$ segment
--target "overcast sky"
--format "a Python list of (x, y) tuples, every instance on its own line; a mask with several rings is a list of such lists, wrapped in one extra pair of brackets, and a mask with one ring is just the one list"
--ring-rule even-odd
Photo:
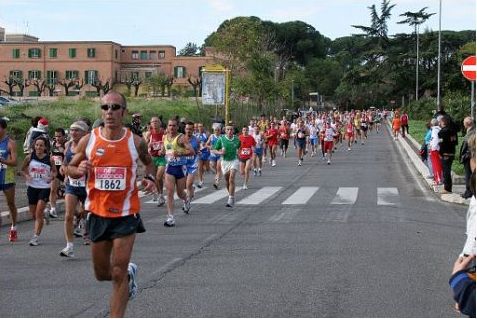
[[(264, 20), (279, 22), (301, 20), (311, 25), (322, 34), (332, 39), (359, 32), (350, 25), (370, 25), (369, 5), (375, 4), (380, 9), (381, 0), (134, 0), (0, 0), (0, 26), (6, 28), (7, 33), (28, 33), (36, 36), (45, 41), (90, 40), (105, 40), (114, 41), (124, 45), (157, 44), (175, 45), (179, 51), (188, 42), (194, 42), (201, 46), (206, 37), (215, 30), (224, 20), (239, 16), (256, 16)], [(442, 30), (476, 30), (476, 0), (442, 0)], [(392, 0), (391, 3), (396, 4), (389, 22), (389, 34), (413, 31), (409, 26), (395, 24), (403, 18), (398, 15), (407, 11), (417, 11), (427, 6), (427, 12), (439, 12), (439, 0)], [(438, 13), (423, 25), (422, 29), (438, 30)]]

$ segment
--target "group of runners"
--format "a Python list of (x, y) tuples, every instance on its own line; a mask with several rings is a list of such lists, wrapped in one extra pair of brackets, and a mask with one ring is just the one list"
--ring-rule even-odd
[[(47, 129), (32, 140), (20, 170), (26, 181), (29, 208), (35, 222), (33, 233), (28, 245), (35, 246), (39, 245), (44, 222), (57, 217), (56, 201), (62, 182), (65, 188), (65, 213), (64, 230), (66, 245), (59, 254), (64, 257), (74, 257), (74, 234), (83, 236), (85, 244), (92, 244), (92, 256), (96, 278), (100, 280), (110, 280), (114, 282), (111, 303), (111, 316), (123, 316), (128, 298), (133, 298), (137, 292), (136, 278), (137, 266), (129, 261), (136, 233), (145, 231), (139, 213), (140, 208), (138, 188), (138, 159), (143, 163), (142, 184), (146, 193), (152, 194), (158, 206), (166, 206), (166, 218), (163, 226), (170, 227), (176, 226), (174, 193), (182, 200), (182, 209), (187, 215), (190, 211), (195, 189), (204, 187), (206, 173), (214, 173), (213, 188), (219, 189), (223, 178), (228, 195), (225, 207), (234, 208), (235, 198), (236, 173), (240, 173), (244, 190), (248, 189), (252, 174), (257, 177), (262, 176), (265, 162), (269, 164), (271, 169), (277, 169), (278, 151), (282, 157), (288, 157), (290, 140), (296, 150), (299, 166), (303, 166), (304, 156), (315, 157), (320, 150), (322, 158), (331, 164), (332, 153), (346, 140), (348, 152), (356, 142), (364, 144), (371, 129), (379, 133), (381, 122), (387, 115), (379, 110), (342, 112), (334, 111), (317, 113), (312, 112), (291, 121), (285, 119), (267, 118), (263, 114), (238, 130), (230, 123), (223, 127), (219, 123), (213, 126), (210, 135), (202, 123), (187, 122), (182, 134), (177, 119), (171, 119), (164, 123), (157, 117), (152, 117), (145, 132), (133, 132), (123, 126), (123, 119), (127, 112), (126, 100), (121, 94), (112, 91), (101, 98), (102, 121), (91, 130), (89, 122), (84, 119), (76, 121), (69, 126), (69, 139), (64, 129), (56, 129), (53, 140), (47, 134)], [(7, 135), (7, 123), (3, 118), (0, 122), (0, 188), (5, 194), (11, 215), (12, 225), (9, 232), (9, 241), (17, 241), (15, 195), (15, 169), (17, 158), (15, 142)], [(38, 127), (45, 129), (45, 119), (39, 118)]]

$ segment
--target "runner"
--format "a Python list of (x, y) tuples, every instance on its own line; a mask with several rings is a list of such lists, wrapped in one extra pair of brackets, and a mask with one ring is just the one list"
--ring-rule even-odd
[(162, 123), (158, 117), (152, 117), (150, 121), (149, 131), (145, 132), (145, 139), (148, 145), (148, 151), (152, 159), (154, 165), (156, 169), (156, 186), (158, 191), (157, 196), (155, 193), (153, 197), (157, 197), (157, 206), (160, 207), (165, 204), (165, 199), (163, 194), (164, 184), (164, 176), (165, 170), (167, 163), (164, 155), (159, 155), (160, 150), (162, 149), (164, 130), (162, 127)]
[(210, 135), (206, 145), (209, 148), (210, 152), (209, 160), (210, 164), (209, 164), (215, 172), (215, 179), (213, 185), (215, 189), (218, 189), (220, 180), (221, 170), (221, 156), (212, 152), (211, 150), (215, 148), (215, 145), (218, 140), (222, 135), (220, 126), (216, 126), (213, 128), (214, 132), (214, 133)]
[(303, 158), (306, 145), (306, 140), (309, 133), (308, 129), (305, 127), (304, 120), (300, 118), (298, 122), (297, 135), (296, 133), (297, 147), (298, 166), (302, 166)]
[(276, 149), (278, 144), (278, 140), (279, 132), (277, 128), (277, 124), (274, 122), (270, 122), (270, 127), (265, 134), (265, 135), (270, 153), (270, 163), (272, 167), (276, 167)]
[(186, 168), (187, 156), (193, 155), (194, 151), (187, 139), (182, 133), (178, 133), (178, 127), (177, 120), (171, 118), (168, 122), (167, 134), (163, 137), (163, 152), (165, 155), (167, 163), (165, 174), (165, 183), (167, 195), (166, 206), (167, 204), (167, 217), (164, 223), (164, 227), (171, 227), (175, 226), (174, 209), (174, 190), (180, 199), (184, 201), (184, 207), (190, 207), (190, 202), (187, 197), (186, 190)]
[(52, 218), (58, 218), (56, 210), (56, 204), (58, 196), (59, 190), (64, 182), (64, 176), (60, 170), (61, 165), (63, 164), (65, 151), (66, 135), (64, 128), (57, 128), (54, 133), (54, 140), (52, 144), (52, 151), (51, 151), (53, 162), (56, 168), (57, 172), (56, 179), (52, 180), (52, 184), (49, 201), (50, 201), (50, 210), (46, 212)]
[(22, 173), (26, 179), (28, 203), (29, 203), (29, 210), (35, 222), (34, 225), (34, 234), (29, 243), (30, 246), (39, 246), (39, 239), (43, 226), (44, 211), (49, 199), (52, 181), (56, 176), (57, 172), (53, 160), (49, 155), (49, 150), (47, 146), (49, 143), (48, 139), (43, 136), (38, 136), (33, 142), (34, 149), (30, 154), (25, 157), (22, 169)]
[(241, 175), (244, 180), (243, 188), (244, 190), (248, 189), (248, 185), (251, 167), (252, 165), (252, 158), (255, 151), (255, 147), (256, 143), (254, 138), (248, 134), (248, 127), (244, 126), (242, 130), (242, 134), (239, 136), (240, 144), (239, 152), (240, 170)]
[[(200, 164), (199, 159), (201, 155), (200, 148), (200, 141), (198, 137), (194, 133), (194, 122), (187, 122), (185, 129), (185, 134), (194, 152), (193, 154), (186, 157), (186, 181), (187, 199), (183, 201), (183, 205), (182, 209), (187, 215), (189, 212), (191, 207), (190, 203), (194, 197), (194, 180)], [(200, 125), (199, 128), (200, 131)]]
[[(12, 223), (9, 232), (9, 241), (13, 242), (17, 241), (17, 230), (16, 226), (17, 220), (17, 209), (15, 203), (15, 168), (17, 165), (17, 159), (16, 144), (14, 140), (7, 135), (7, 121), (0, 117), (0, 190), (4, 193), (7, 203), (9, 209), (10, 217)], [(1, 217), (0, 219), (0, 227), (1, 225)]]
[(210, 151), (206, 145), (208, 138), (208, 136), (204, 129), (203, 123), (198, 123), (198, 132), (196, 135), (200, 143), (199, 147), (200, 153), (198, 159), (198, 165), (199, 183), (196, 185), (200, 188), (202, 188), (204, 181), (204, 173), (210, 169), (209, 164)]
[[(74, 218), (78, 204), (79, 203), (84, 205), (86, 198), (86, 176), (77, 179), (67, 176), (65, 181), (66, 185), (65, 193), (65, 212), (64, 231), (66, 242), (66, 247), (60, 251), (60, 256), (67, 257), (74, 257), (73, 231), (74, 227)], [(67, 166), (75, 154), (76, 149), (81, 138), (88, 133), (88, 128), (87, 124), (81, 121), (75, 121), (70, 127), (71, 141), (66, 144), (65, 151), (64, 162), (60, 169), (63, 173), (67, 170)], [(79, 219), (85, 216), (78, 216)], [(83, 208), (81, 213), (84, 213)]]
[[(265, 114), (261, 114), (260, 117), (260, 119), (257, 124), (259, 128), (262, 133), (266, 133), (266, 132), (269, 128), (269, 123), (267, 119), (266, 121), (266, 117)], [(264, 146), (262, 161), (266, 163), (267, 155), (268, 141), (266, 135), (264, 135), (265, 137), (264, 144), (265, 142), (265, 148)]]
[(347, 124), (346, 125), (346, 137), (348, 141), (348, 151), (351, 151), (351, 147), (353, 142), (354, 142), (354, 129), (352, 121), (352, 119), (349, 119)]
[(279, 130), (281, 156), (286, 158), (289, 145), (290, 131), (290, 129), (286, 120), (282, 120), (281, 123)]
[(362, 113), (361, 122), (361, 133), (362, 131), (361, 145), (363, 145), (365, 144), (364, 140), (367, 139), (367, 135), (368, 127), (367, 117), (365, 112)]
[(358, 144), (358, 137), (360, 141), (362, 141), (361, 128), (361, 114), (358, 110), (354, 115), (354, 119), (355, 131), (356, 131), (354, 140), (356, 144), (357, 142)]
[(399, 133), (401, 129), (401, 122), (399, 114), (396, 112), (392, 121), (392, 127), (394, 139), (396, 142), (398, 139)]
[(225, 135), (221, 136), (218, 140), (212, 152), (219, 155), (222, 155), (223, 158), (221, 163), (222, 171), (225, 179), (226, 185), (227, 190), (229, 195), (226, 207), (233, 207), (235, 202), (235, 174), (238, 169), (239, 165), (237, 158), (237, 153), (240, 146), (240, 140), (234, 134), (234, 127), (231, 125), (226, 126), (226, 131)]
[(139, 212), (140, 204), (136, 182), (137, 159), (141, 159), (145, 166), (145, 177), (142, 181), (145, 192), (155, 191), (154, 168), (144, 139), (134, 134), (122, 124), (127, 111), (126, 99), (121, 93), (110, 91), (101, 98), (101, 110), (105, 128), (98, 127), (80, 140), (75, 155), (68, 165), (66, 173), (72, 178), (77, 179), (88, 174), (86, 186), (88, 196), (85, 205), (85, 209), (90, 212), (88, 216), (88, 227), (92, 245), (92, 259), (96, 278), (100, 281), (113, 281), (113, 290), (110, 301), (110, 317), (124, 317), (128, 301), (136, 296), (138, 290), (136, 281), (137, 265), (129, 262), (131, 256), (136, 234), (145, 231)]
[(330, 123), (326, 123), (325, 125), (324, 138), (324, 150), (327, 155), (327, 164), (330, 165), (331, 163), (332, 152), (334, 147), (333, 143), (336, 135), (337, 133), (335, 129)]
[(264, 147), (264, 136), (257, 125), (255, 125), (254, 129), (255, 131), (253, 135), (253, 137), (255, 141), (255, 146), (253, 158), (253, 172), (254, 176), (262, 176), (262, 167), (263, 163), (262, 159)]
[(309, 122), (308, 126), (309, 134), (309, 141), (311, 150), (310, 157), (312, 157), (317, 154), (316, 153), (318, 146), (318, 130), (315, 124), (315, 123), (314, 119), (313, 121)]

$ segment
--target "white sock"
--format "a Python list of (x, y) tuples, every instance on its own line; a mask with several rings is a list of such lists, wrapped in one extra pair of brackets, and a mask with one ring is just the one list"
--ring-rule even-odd
[(67, 243), (66, 247), (69, 248), (73, 248), (74, 245), (73, 242), (67, 242)]
[(16, 230), (16, 225), (14, 226), (13, 224), (11, 227), (11, 230)]

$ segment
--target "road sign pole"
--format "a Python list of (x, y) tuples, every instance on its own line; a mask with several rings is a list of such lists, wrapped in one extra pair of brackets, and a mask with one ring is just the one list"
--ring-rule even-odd
[(475, 81), (472, 81), (472, 86), (471, 95), (472, 95), (470, 99), (470, 112), (471, 116), (475, 119)]
[(225, 88), (225, 119), (226, 125), (228, 125), (230, 121), (230, 75), (230, 71), (229, 69), (225, 69), (224, 72), (226, 81)]

